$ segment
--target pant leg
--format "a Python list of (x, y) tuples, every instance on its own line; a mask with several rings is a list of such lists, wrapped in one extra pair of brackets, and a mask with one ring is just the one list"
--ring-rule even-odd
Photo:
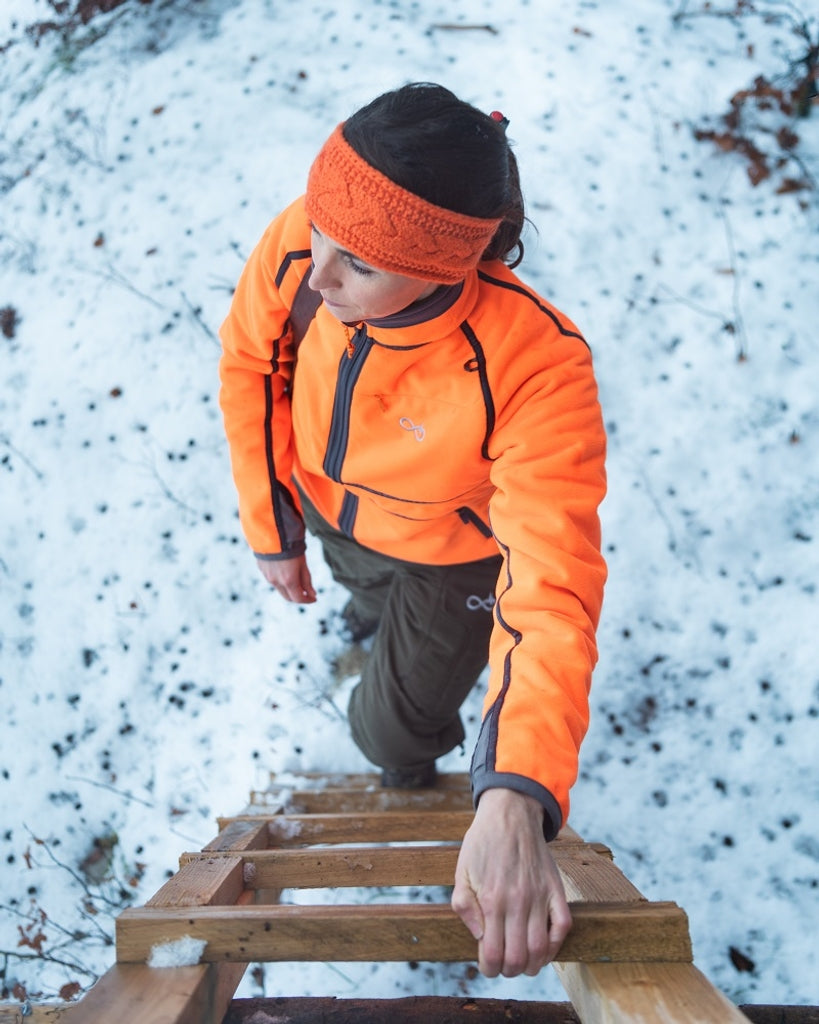
[(309, 502), (302, 496), (305, 520), (308, 529), (321, 542), (325, 561), (331, 570), (334, 580), (346, 588), (351, 594), (355, 611), (360, 619), (367, 622), (379, 622), (396, 569), (396, 561), (364, 547), (326, 522)]
[(501, 562), (500, 556), (476, 562), (450, 566), (424, 566), (405, 563), (395, 572), (382, 613), (381, 624), (360, 681), (351, 694), (348, 712), (352, 738), (374, 764), (390, 768), (416, 767), (435, 760), (461, 743), (465, 736), (459, 710), (486, 665), (493, 618), (491, 606)]
[(380, 623), (360, 681), (351, 694), (348, 712), (352, 738), (371, 762), (382, 767), (399, 768), (425, 765), (460, 745), (465, 736), (459, 710), (487, 663), (495, 589), (502, 562), (501, 556), (449, 566), (424, 565), (395, 559), (366, 548), (326, 522), (304, 498), (305, 524), (320, 541), (334, 579), (350, 590), (357, 611), (363, 618)]

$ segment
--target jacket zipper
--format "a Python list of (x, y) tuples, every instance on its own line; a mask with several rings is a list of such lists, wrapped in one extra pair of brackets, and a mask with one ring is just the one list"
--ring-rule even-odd
[(354, 389), (372, 345), (372, 340), (367, 336), (366, 327), (363, 323), (356, 330), (352, 338), (342, 355), (339, 363), (329, 435), (323, 465), (324, 471), (330, 479), (339, 482), (349, 440), (351, 403)]

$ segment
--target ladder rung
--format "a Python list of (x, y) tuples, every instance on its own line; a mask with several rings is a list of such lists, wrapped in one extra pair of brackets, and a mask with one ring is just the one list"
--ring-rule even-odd
[(470, 793), (459, 788), (438, 787), (430, 789), (402, 790), (377, 787), (372, 789), (351, 789), (282, 790), (280, 794), (256, 794), (265, 797), (265, 806), (291, 813), (301, 813), (380, 812), (421, 808), (428, 813), (471, 810), (473, 805)]
[[(447, 813), (426, 813), (422, 810), (353, 813), (291, 814), (250, 815), (218, 819), (219, 829), (227, 832), (234, 826), (262, 822), (266, 824), (271, 844), (281, 848), (318, 843), (331, 843), (425, 841), (460, 841), (473, 820), (474, 812), (470, 810), (451, 810)], [(220, 849), (234, 848), (221, 843)], [(209, 844), (208, 849), (214, 849), (213, 844)]]
[(413, 995), (409, 997), (380, 998), (304, 997), (263, 997), (236, 999), (231, 1003), (223, 1024), (259, 1024), (278, 1021), (293, 1024), (382, 1024), (387, 1021), (391, 1024), (514, 1024), (580, 1024), (580, 1019), (574, 1012), (570, 1003), (515, 1001), (482, 997)]
[[(459, 962), (477, 960), (477, 944), (459, 918), (447, 905), (402, 905), (332, 906), (270, 906), (170, 908), (135, 908), (124, 911), (117, 920), (117, 957), (120, 962), (147, 961), (154, 946), (186, 937), (206, 941), (202, 962), (361, 961), (418, 961)], [(571, 905), (574, 924), (560, 951), (559, 960), (588, 962), (641, 961), (692, 961), (686, 914), (674, 903), (629, 902), (625, 903), (584, 903)]]
[[(307, 849), (276, 849), (245, 851), (241, 857), (243, 868), (241, 875), (247, 888), (261, 889), (402, 886), (453, 886), (460, 843), (426, 845), (408, 844), (397, 846), (376, 845), (311, 847)], [(584, 844), (555, 842), (552, 847), (553, 855), (564, 879), (586, 883), (581, 900), (643, 900), (642, 895), (609, 860)], [(185, 867), (200, 862), (211, 863), (216, 859), (236, 859), (232, 851), (183, 852), (179, 863)]]
[[(459, 845), (435, 846), (372, 847), (335, 847), (305, 850), (270, 850), (247, 853), (243, 856), (245, 886), (255, 889), (408, 886), (444, 886), (454, 884), (455, 868), (459, 851)], [(195, 863), (206, 854), (183, 853), (179, 861), (185, 865)]]
[[(280, 774), (272, 771), (269, 775), (269, 784), (267, 790), (254, 791), (259, 796), (287, 789), (300, 788), (312, 790), (341, 789), (381, 789), (381, 775), (377, 772), (348, 773), (338, 772), (323, 773), (306, 771)], [(458, 789), (468, 792), (471, 785), (469, 772), (442, 772), (438, 775), (435, 788)]]

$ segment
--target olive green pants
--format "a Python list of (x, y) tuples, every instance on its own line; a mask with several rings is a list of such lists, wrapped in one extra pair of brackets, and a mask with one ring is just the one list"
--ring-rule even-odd
[(305, 518), (308, 528), (322, 543), (324, 555), (335, 580), (351, 592), (354, 610), (361, 619), (378, 622), (371, 650), (349, 703), (348, 714), (352, 737), (367, 758), (376, 765), (388, 768), (412, 768), (427, 764), (461, 744), (465, 736), (459, 710), (487, 663), (495, 588), (502, 561), (500, 555), (469, 563), (444, 566), (417, 564), (379, 554), (332, 527), (305, 501)]

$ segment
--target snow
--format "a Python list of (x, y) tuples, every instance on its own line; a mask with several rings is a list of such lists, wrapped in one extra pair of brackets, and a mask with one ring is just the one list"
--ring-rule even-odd
[[(508, 115), (532, 222), (522, 275), (578, 322), (592, 345), (610, 439), (610, 493), (602, 510), (610, 575), (599, 638), (601, 653), (571, 823), (584, 837), (610, 845), (617, 863), (649, 898), (679, 902), (689, 915), (697, 965), (735, 1002), (819, 1003), (816, 930), (819, 847), (816, 770), (819, 456), (816, 191), (777, 192), (784, 175), (801, 176), (793, 160), (753, 188), (743, 156), (694, 139), (693, 128), (717, 124), (731, 96), (761, 74), (780, 79), (805, 49), (778, 3), (755, 5), (784, 17), (725, 17), (694, 4), (631, 0), (620, 3), (356, 2), (220, 0), (127, 5), (69, 34), (45, 33), (36, 46), (24, 26), (56, 16), (42, 0), (5, 0), (0, 18), (2, 143), (0, 147), (0, 305), (17, 311), (11, 337), (0, 335), (0, 695), (2, 702), (0, 936), (6, 997), (75, 995), (113, 962), (113, 918), (123, 906), (145, 902), (175, 868), (179, 855), (212, 839), (217, 815), (239, 812), (270, 771), (360, 771), (369, 768), (346, 734), (344, 710), (351, 679), (337, 687), (328, 665), (342, 650), (338, 613), (345, 599), (313, 545), (308, 553), (321, 600), (312, 607), (285, 606), (266, 588), (240, 535), (217, 401), (217, 331), (241, 266), (270, 218), (302, 189), (311, 158), (335, 124), (379, 92), (408, 80), (438, 80), (474, 103)], [(247, 974), (241, 994), (379, 996), (416, 993), (562, 1000), (556, 976), (487, 981), (463, 965), (271, 965)], [(444, 770), (466, 770), (481, 711), (480, 686), (466, 705), (468, 743), (440, 764)], [(816, 112), (798, 126), (801, 168), (816, 181), (819, 140)]]
[(207, 944), (206, 940), (196, 939), (190, 936), (186, 935), (178, 939), (152, 946), (147, 963), (150, 968), (167, 968), (198, 965)]

